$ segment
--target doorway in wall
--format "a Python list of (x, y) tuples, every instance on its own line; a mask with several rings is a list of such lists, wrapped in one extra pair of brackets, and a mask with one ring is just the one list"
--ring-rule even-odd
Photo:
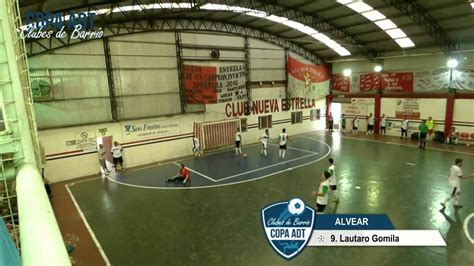
[(331, 108), (330, 112), (334, 120), (334, 129), (341, 129), (341, 124), (340, 126), (341, 120), (342, 107), (341, 103), (331, 103)]
[[(105, 152), (105, 157), (106, 165), (109, 170), (113, 168), (113, 161), (111, 152), (112, 144), (112, 136), (101, 136), (96, 139), (97, 145), (97, 149), (99, 148), (99, 144), (102, 144), (104, 148)], [(102, 175), (105, 175), (105, 173), (101, 167), (101, 171)]]

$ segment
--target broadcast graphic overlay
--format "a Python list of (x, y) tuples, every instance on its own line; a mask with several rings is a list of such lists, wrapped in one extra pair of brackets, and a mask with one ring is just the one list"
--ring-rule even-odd
[(320, 246), (447, 246), (438, 230), (396, 230), (387, 215), (383, 214), (318, 214), (300, 199), (296, 198), (286, 202), (278, 202), (266, 207), (262, 211), (262, 222), (266, 237), (275, 251), (284, 258), (291, 259), (298, 255), (307, 246), (313, 247)]

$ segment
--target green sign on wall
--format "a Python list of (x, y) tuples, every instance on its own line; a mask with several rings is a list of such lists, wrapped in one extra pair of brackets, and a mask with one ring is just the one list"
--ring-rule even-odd
[(33, 100), (37, 101), (38, 100), (44, 100), (51, 99), (51, 87), (49, 83), (47, 81), (43, 80), (33, 80), (31, 83), (31, 88), (33, 99)]

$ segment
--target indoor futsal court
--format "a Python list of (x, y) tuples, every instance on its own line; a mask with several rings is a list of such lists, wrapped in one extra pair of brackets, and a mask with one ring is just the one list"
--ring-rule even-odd
[(0, 218), (0, 266), (192, 265), (213, 266), (309, 265), (474, 266), (474, 49), (474, 1), (470, 0), (217, 0), (213, 1), (115, 0), (0, 0)]

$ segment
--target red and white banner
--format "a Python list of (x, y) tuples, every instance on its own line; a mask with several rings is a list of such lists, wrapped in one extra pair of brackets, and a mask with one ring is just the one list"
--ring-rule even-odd
[(380, 75), (381, 74), (375, 73), (372, 73), (368, 74), (360, 75), (360, 80), (359, 85), (360, 91), (367, 91), (374, 90), (378, 90), (381, 88)]
[(333, 91), (349, 92), (350, 90), (350, 78), (342, 75), (335, 74), (333, 75), (332, 76), (332, 83), (331, 87)]
[(442, 68), (444, 69), (439, 69), (423, 71), (415, 72), (414, 75), (414, 91), (417, 92), (431, 91), (442, 90), (446, 90), (449, 88), (450, 70), (446, 68)]
[(326, 66), (302, 63), (288, 55), (288, 90), (291, 98), (304, 98), (317, 99), (322, 98), (329, 94), (329, 85), (330, 79), (329, 72)]
[(455, 69), (457, 70), (453, 70), (452, 76), (453, 82), (453, 88), (457, 89), (458, 90), (468, 90), (473, 91), (474, 89), (474, 71), (472, 68), (471, 70), (465, 69)]
[(382, 73), (381, 78), (382, 76), (381, 85), (382, 89), (386, 91), (414, 92), (413, 91), (413, 73), (411, 72), (384, 72), (386, 73)]
[(186, 102), (193, 104), (205, 104), (220, 103), (243, 100), (247, 99), (245, 72), (245, 65), (241, 64), (236, 65), (207, 66), (191, 65), (183, 65), (183, 85), (185, 90)]

